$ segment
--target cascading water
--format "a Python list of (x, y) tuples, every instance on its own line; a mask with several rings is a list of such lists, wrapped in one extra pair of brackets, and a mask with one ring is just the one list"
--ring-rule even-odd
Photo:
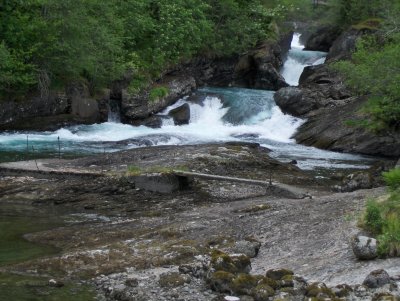
[(118, 101), (114, 99), (110, 99), (108, 105), (108, 122), (120, 123), (121, 122), (120, 113), (120, 107)]
[(323, 64), (325, 60), (327, 53), (323, 52), (313, 51), (304, 51), (304, 46), (300, 42), (300, 34), (295, 33), (291, 44), (291, 48), (289, 51), (287, 59), (282, 68), (281, 73), (287, 83), (292, 86), (297, 86), (299, 83), (299, 79), (305, 67), (307, 66)]
[[(87, 154), (106, 151), (113, 151), (144, 146), (196, 144), (216, 142), (239, 141), (256, 142), (272, 150), (271, 155), (279, 160), (288, 162), (294, 159), (298, 161), (298, 166), (305, 169), (324, 168), (366, 168), (370, 160), (360, 156), (330, 152), (295, 144), (291, 139), (297, 128), (302, 124), (303, 120), (283, 114), (273, 99), (274, 91), (255, 90), (236, 88), (203, 88), (196, 91), (196, 98), (185, 97), (159, 114), (163, 116), (163, 124), (161, 128), (155, 129), (143, 126), (136, 127), (116, 122), (115, 115), (109, 114), (109, 122), (100, 124), (72, 126), (60, 129), (54, 132), (28, 132), (30, 145), (34, 145), (35, 149), (48, 155), (57, 154), (58, 149), (57, 138), (60, 137), (63, 154)], [(282, 72), (288, 82), (294, 84), (298, 79), (304, 66), (321, 62), (326, 54), (302, 51), (296, 33), (289, 55)], [(0, 157), (10, 152), (24, 154), (26, 147), (26, 141), (27, 133), (2, 133), (0, 137)], [(167, 112), (187, 102), (190, 107), (191, 115), (189, 125), (175, 126), (172, 119), (168, 116)]]

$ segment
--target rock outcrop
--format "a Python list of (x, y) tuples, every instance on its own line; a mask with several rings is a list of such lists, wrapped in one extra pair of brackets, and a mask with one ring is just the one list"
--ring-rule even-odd
[(361, 110), (367, 101), (366, 97), (352, 96), (351, 91), (344, 85), (342, 77), (327, 65), (323, 65), (306, 67), (300, 79), (300, 86), (296, 88), (290, 87), (279, 90), (275, 96), (275, 100), (282, 110), (295, 116), (308, 118), (306, 122), (300, 127), (294, 137), (298, 143), (329, 150), (395, 157), (400, 156), (400, 132), (389, 132), (375, 133), (359, 126), (351, 125), (359, 123), (366, 118)]
[(341, 28), (329, 26), (324, 26), (319, 28), (315, 31), (311, 33), (307, 40), (305, 44), (305, 50), (318, 51), (328, 52), (330, 49), (332, 45), (339, 36), (341, 32), (340, 29)]

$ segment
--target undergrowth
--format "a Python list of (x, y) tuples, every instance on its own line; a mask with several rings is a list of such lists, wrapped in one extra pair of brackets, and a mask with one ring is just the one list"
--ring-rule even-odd
[(398, 168), (382, 174), (390, 191), (390, 193), (388, 197), (382, 200), (372, 199), (367, 202), (366, 209), (361, 222), (361, 226), (373, 234), (377, 235), (378, 245), (378, 252), (380, 256), (400, 256), (400, 169)]

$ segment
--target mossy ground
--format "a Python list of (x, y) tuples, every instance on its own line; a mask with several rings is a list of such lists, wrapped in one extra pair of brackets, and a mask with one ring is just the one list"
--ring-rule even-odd
[(96, 300), (96, 295), (93, 287), (86, 285), (74, 283), (67, 283), (62, 287), (51, 287), (47, 284), (49, 279), (45, 278), (7, 274), (0, 273), (0, 300), (19, 301), (68, 301), (72, 300), (77, 301), (85, 301)]

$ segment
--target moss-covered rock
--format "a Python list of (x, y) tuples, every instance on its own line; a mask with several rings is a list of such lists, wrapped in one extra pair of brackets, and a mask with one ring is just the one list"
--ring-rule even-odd
[(169, 288), (181, 286), (185, 284), (185, 283), (189, 283), (191, 282), (191, 278), (187, 275), (183, 275), (179, 273), (175, 272), (170, 272), (172, 273), (165, 273), (160, 275), (159, 283), (161, 287), (169, 287)]
[(336, 294), (323, 283), (316, 282), (309, 285), (306, 289), (306, 296), (309, 297), (314, 297), (318, 299), (323, 298), (334, 298)]
[(268, 301), (270, 297), (272, 297), (275, 293), (274, 289), (268, 285), (266, 284), (260, 284), (253, 288), (250, 295), (253, 296), (253, 297), (255, 301)]
[(211, 268), (217, 271), (223, 271), (233, 273), (249, 273), (251, 269), (251, 265), (250, 258), (242, 254), (236, 255), (229, 255), (225, 253), (218, 250), (213, 250), (211, 257)]
[(257, 286), (258, 280), (255, 276), (243, 273), (239, 273), (241, 274), (236, 275), (234, 279), (232, 281), (231, 288), (234, 293), (242, 295), (249, 295), (252, 293), (250, 293), (253, 288)]
[(260, 279), (258, 284), (265, 284), (271, 287), (275, 290), (279, 288), (279, 284), (278, 281), (275, 280), (268, 277), (262, 277), (262, 279)]
[(218, 271), (211, 274), (208, 279), (208, 282), (212, 290), (223, 293), (231, 293), (231, 288), (232, 282), (235, 277), (234, 274), (228, 272), (222, 271)]
[(384, 292), (386, 293), (378, 293), (373, 296), (372, 301), (396, 301), (400, 300), (400, 298), (399, 297), (394, 295), (390, 293)]
[(341, 298), (349, 296), (349, 295), (353, 290), (349, 285), (345, 284), (340, 284), (333, 288), (332, 290), (335, 294), (337, 297)]
[(290, 276), (294, 275), (293, 271), (286, 269), (271, 269), (266, 272), (266, 277), (268, 277), (275, 280), (280, 280), (284, 277), (286, 276)]

